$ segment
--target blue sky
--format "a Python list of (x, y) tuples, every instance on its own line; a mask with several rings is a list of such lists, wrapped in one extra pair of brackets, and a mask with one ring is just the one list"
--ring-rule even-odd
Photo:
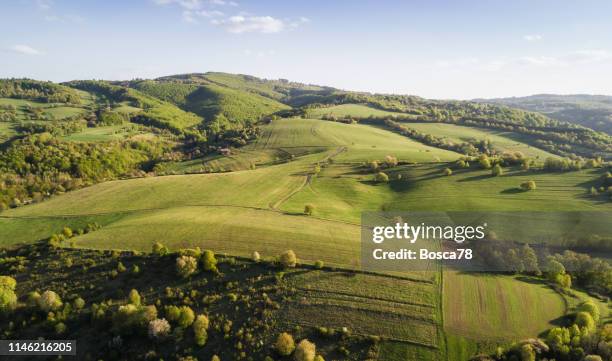
[(223, 71), (327, 85), (353, 90), (421, 95), (425, 97), (468, 99), (478, 97), (518, 96), (539, 93), (583, 93), (612, 94), (612, 2), (607, 0), (481, 0), (345, 1), (323, 0), (298, 1), (246, 0), (105, 0), (0, 0), (0, 77), (22, 77), (58, 81), (77, 79), (115, 79), (147, 78), (187, 72)]

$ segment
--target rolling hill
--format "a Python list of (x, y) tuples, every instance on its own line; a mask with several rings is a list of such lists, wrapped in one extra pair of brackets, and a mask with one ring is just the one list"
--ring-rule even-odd
[(579, 94), (573, 95), (540, 94), (524, 97), (501, 98), (495, 99), (478, 99), (477, 101), (495, 104), (501, 104), (517, 108), (543, 113), (552, 118), (581, 125), (587, 127), (612, 135), (612, 96)]

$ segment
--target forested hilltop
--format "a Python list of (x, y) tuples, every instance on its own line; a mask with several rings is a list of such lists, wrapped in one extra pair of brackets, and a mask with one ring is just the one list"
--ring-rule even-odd
[(540, 94), (524, 97), (501, 98), (495, 99), (479, 99), (475, 101), (496, 104), (502, 104), (508, 106), (542, 113), (552, 118), (577, 124), (610, 134), (612, 134), (612, 96), (579, 94), (573, 95)]

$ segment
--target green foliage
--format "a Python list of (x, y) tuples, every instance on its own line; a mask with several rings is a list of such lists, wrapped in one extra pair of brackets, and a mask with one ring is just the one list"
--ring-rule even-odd
[(495, 164), (492, 169), (492, 173), (491, 171), (492, 176), (500, 176), (504, 174), (503, 168), (498, 164)]
[(0, 98), (6, 98), (29, 99), (49, 103), (61, 103), (80, 104), (81, 101), (79, 95), (74, 90), (67, 87), (49, 82), (44, 82), (26, 79), (0, 79)]
[(294, 351), (295, 347), (295, 343), (293, 337), (289, 334), (283, 331), (277, 338), (275, 344), (275, 350), (282, 356), (288, 356)]
[(0, 289), (6, 289), (14, 291), (16, 287), (17, 283), (15, 279), (13, 277), (7, 276), (0, 276)]
[(169, 252), (168, 248), (163, 245), (163, 244), (159, 242), (155, 242), (152, 247), (152, 253), (159, 256), (163, 256), (169, 253)]
[(295, 350), (294, 357), (296, 361), (314, 361), (316, 354), (316, 348), (315, 344), (311, 342), (306, 339), (300, 341)]
[(599, 321), (600, 317), (600, 310), (598, 306), (591, 300), (588, 300), (581, 304), (577, 309), (581, 312), (585, 312), (591, 315), (596, 324)]
[(218, 272), (217, 265), (217, 260), (213, 251), (207, 250), (206, 249), (203, 253), (202, 257), (203, 269), (206, 271), (214, 272)]
[(288, 250), (284, 252), (279, 256), (279, 263), (285, 268), (292, 268), (296, 266), (297, 262), (297, 257), (294, 251), (290, 250)]
[(179, 308), (179, 316), (177, 320), (176, 321), (178, 326), (184, 329), (192, 325), (194, 321), (195, 317), (195, 315), (192, 309), (188, 306), (182, 306), (180, 307)]
[(376, 182), (381, 183), (386, 183), (390, 180), (389, 179), (388, 175), (383, 172), (379, 172), (375, 175), (374, 179)]
[(17, 297), (14, 291), (7, 287), (0, 287), (0, 314), (7, 314), (13, 311), (17, 304)]
[(317, 269), (322, 269), (324, 266), (324, 262), (321, 260), (317, 260), (316, 262), (315, 260), (314, 267)]
[(538, 187), (536, 187), (536, 183), (534, 180), (530, 180), (520, 184), (520, 189), (526, 191), (534, 190)]
[(141, 297), (137, 290), (136, 289), (132, 289), (129, 293), (128, 298), (128, 302), (133, 305), (136, 306), (140, 306), (141, 304)]
[(447, 176), (451, 176), (453, 172), (452, 171), (450, 168), (446, 168), (443, 170), (443, 174)]
[(576, 314), (576, 316), (574, 322), (578, 327), (583, 328), (589, 331), (590, 332), (594, 330), (596, 326), (596, 325), (595, 321), (590, 313), (582, 311), (581, 311)]
[(207, 316), (203, 315), (198, 315), (193, 323), (192, 327), (194, 332), (196, 344), (201, 347), (205, 345), (208, 337), (207, 331), (209, 326), (209, 320)]

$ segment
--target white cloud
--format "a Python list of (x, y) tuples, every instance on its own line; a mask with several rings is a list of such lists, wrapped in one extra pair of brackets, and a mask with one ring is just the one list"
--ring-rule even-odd
[(54, 3), (50, 0), (37, 0), (36, 3), (36, 4), (40, 10), (46, 10), (50, 9), (53, 4)]
[(224, 15), (224, 13), (220, 11), (214, 10), (210, 11), (206, 10), (202, 10), (198, 12), (198, 15), (203, 17), (210, 18), (220, 17)]
[(530, 42), (534, 42), (539, 41), (543, 39), (542, 35), (538, 34), (529, 34), (523, 36), (523, 39)]
[(237, 34), (253, 32), (260, 33), (277, 33), (283, 31), (286, 26), (282, 20), (269, 16), (251, 16), (237, 15), (221, 20), (212, 20), (212, 24), (224, 27), (228, 32)]
[(238, 6), (238, 3), (234, 2), (235, 1), (217, 0), (209, 0), (209, 3), (213, 5), (224, 6)]
[(160, 5), (164, 5), (175, 4), (179, 6), (184, 9), (191, 10), (201, 9), (203, 2), (200, 0), (153, 0), (156, 4)]
[(10, 51), (21, 54), (28, 55), (38, 55), (42, 54), (42, 52), (38, 50), (27, 45), (19, 44), (13, 46), (9, 48)]

